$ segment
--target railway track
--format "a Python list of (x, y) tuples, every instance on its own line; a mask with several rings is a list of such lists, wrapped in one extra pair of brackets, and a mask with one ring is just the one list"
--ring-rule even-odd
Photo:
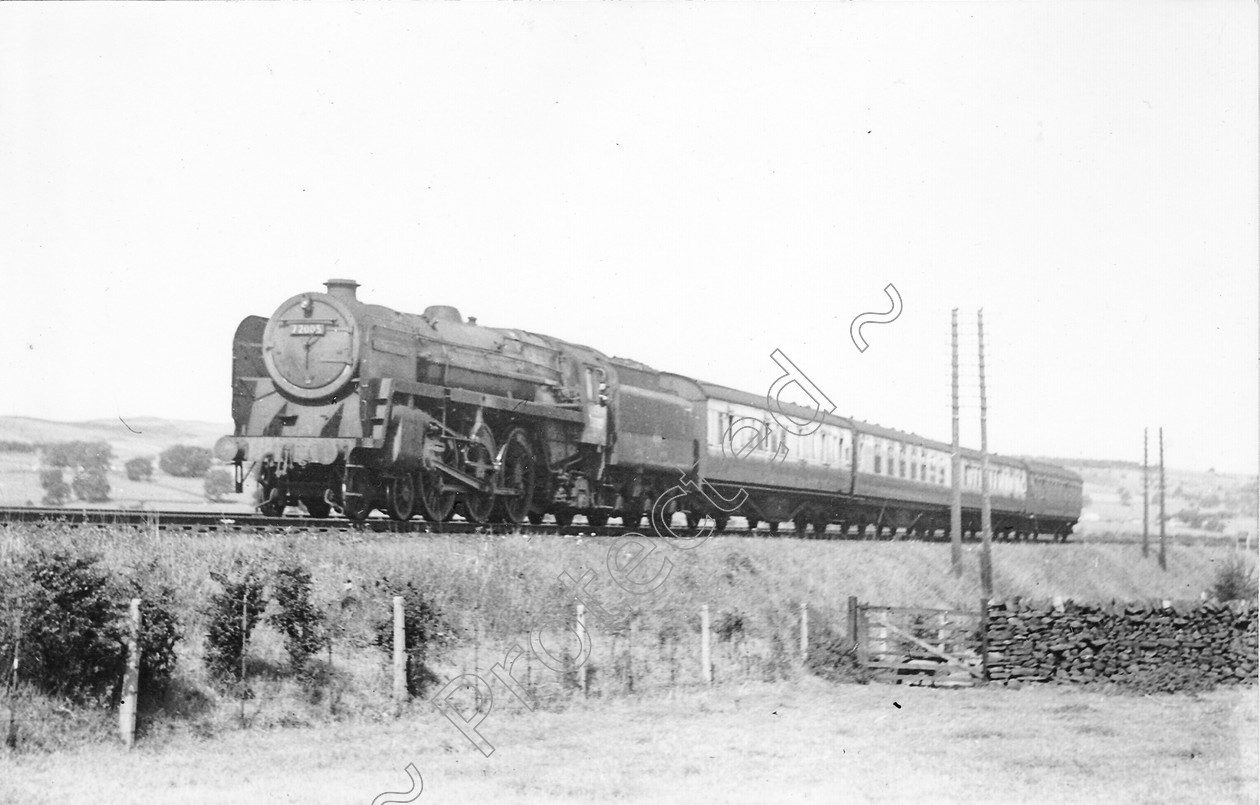
[[(170, 532), (217, 533), (416, 534), (562, 536), (614, 537), (633, 531), (650, 534), (650, 527), (645, 523), (637, 529), (627, 529), (620, 525), (593, 526), (577, 524), (562, 527), (552, 524), (511, 526), (502, 524), (481, 525), (455, 520), (437, 524), (417, 519), (404, 523), (382, 517), (372, 517), (365, 521), (353, 522), (340, 517), (316, 518), (305, 516), (266, 517), (246, 512), (203, 512), (31, 507), (0, 507), (0, 523), (26, 523), (41, 527), (120, 526)], [(726, 536), (753, 536), (765, 538), (797, 538), (790, 526), (773, 535), (763, 526), (756, 530), (729, 526), (722, 533)], [(1086, 543), (1133, 543), (1137, 538), (1126, 535), (1091, 536)], [(828, 540), (871, 540), (852, 533), (842, 535), (834, 526), (827, 534)], [(1203, 540), (1198, 537), (1175, 536), (1173, 544), (1200, 544)], [(884, 537), (883, 541), (948, 541), (940, 537), (930, 540), (902, 536), (896, 538)], [(681, 536), (693, 534), (677, 521), (671, 528)], [(806, 539), (817, 539), (811, 532)]]

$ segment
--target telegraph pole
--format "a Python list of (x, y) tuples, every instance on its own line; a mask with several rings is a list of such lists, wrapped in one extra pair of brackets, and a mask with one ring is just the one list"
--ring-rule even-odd
[(980, 402), (981, 456), (981, 489), (982, 493), (981, 526), (982, 538), (981, 571), (982, 590), (986, 598), (991, 597), (993, 592), (991, 550), (991, 510), (989, 472), (989, 455), (987, 447), (987, 408), (984, 355), (983, 312), (981, 308), (978, 313), (979, 380)]
[(1167, 570), (1166, 551), (1165, 489), (1165, 478), (1164, 455), (1162, 425), (1159, 429), (1159, 545), (1159, 565), (1162, 570)]
[(1149, 556), (1149, 475), (1148, 452), (1148, 428), (1144, 428), (1143, 479), (1143, 523), (1142, 556), (1145, 558)]
[(951, 312), (952, 346), (952, 459), (951, 485), (952, 491), (951, 514), (951, 565), (953, 574), (957, 577), (962, 576), (962, 554), (961, 535), (962, 529), (961, 506), (961, 465), (959, 419), (959, 376), (957, 307)]

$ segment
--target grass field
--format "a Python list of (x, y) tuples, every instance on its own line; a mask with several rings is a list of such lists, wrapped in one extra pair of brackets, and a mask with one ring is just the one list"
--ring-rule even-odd
[(423, 703), (396, 721), (345, 724), (309, 729), (235, 731), (208, 742), (189, 735), (139, 745), (130, 755), (116, 745), (96, 745), (54, 754), (0, 755), (0, 801), (35, 805), (54, 802), (131, 803), (369, 803), (382, 792), (410, 790), (404, 767), (413, 762), (424, 779), (424, 793), (415, 800), (399, 795), (395, 802), (472, 803), (590, 802), (741, 803), (797, 802), (1208, 803), (1257, 801), (1257, 688), (1193, 696), (1131, 697), (1059, 688), (937, 690), (883, 685), (834, 685), (806, 678), (791, 684), (756, 684), (682, 689), (670, 695), (582, 701), (549, 711), (493, 710), (480, 728), (496, 751), (484, 759), (439, 715)]

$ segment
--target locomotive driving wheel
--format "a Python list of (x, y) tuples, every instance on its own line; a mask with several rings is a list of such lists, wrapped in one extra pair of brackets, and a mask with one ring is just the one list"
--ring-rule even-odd
[(347, 467), (343, 484), (343, 511), (348, 519), (354, 521), (361, 521), (367, 518), (373, 507), (370, 477), (366, 468), (360, 467)]
[(503, 446), (500, 450), (500, 470), (497, 476), (497, 485), (511, 493), (498, 497), (496, 511), (507, 523), (520, 524), (526, 521), (534, 493), (536, 473), (536, 460), (526, 431), (522, 428), (514, 428), (507, 436)]
[(431, 470), (418, 473), (414, 481), (417, 491), (416, 495), (419, 505), (421, 514), (425, 520), (432, 522), (441, 522), (449, 519), (455, 504), (455, 493), (442, 491), (442, 478), (439, 471)]
[[(472, 435), (472, 442), (465, 447), (464, 471), (479, 480), (491, 485), (495, 475), (494, 470), (495, 442), (488, 426), (482, 423)], [(467, 490), (460, 495), (461, 511), (470, 522), (481, 524), (488, 522), (494, 508), (495, 498), (492, 491), (475, 491)]]
[(410, 474), (403, 473), (390, 479), (387, 485), (386, 496), (386, 510), (391, 518), (403, 522), (409, 521), (415, 513), (416, 496), (415, 482)]

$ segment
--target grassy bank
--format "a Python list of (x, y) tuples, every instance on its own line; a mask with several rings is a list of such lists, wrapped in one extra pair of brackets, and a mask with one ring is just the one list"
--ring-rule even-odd
[[(649, 580), (667, 558), (672, 567), (653, 592), (634, 595), (611, 581), (608, 566), (611, 539), (570, 537), (412, 536), (295, 533), (291, 535), (202, 535), (117, 528), (51, 530), (17, 526), (0, 529), (0, 562), (14, 562), (40, 545), (60, 544), (98, 555), (119, 578), (140, 572), (175, 589), (175, 608), (185, 634), (173, 689), (141, 716), (141, 728), (149, 738), (169, 733), (218, 734), (241, 726), (313, 726), (332, 720), (379, 721), (391, 713), (388, 655), (372, 642), (391, 611), (390, 597), (408, 583), (423, 591), (440, 612), (443, 646), (427, 659), (439, 683), (465, 672), (486, 673), (514, 643), (527, 646), (531, 630), (540, 630), (557, 655), (572, 642), (560, 625), (572, 620), (574, 600), (562, 572), (578, 580), (588, 571), (587, 624), (592, 636), (591, 658), (585, 665), (591, 695), (597, 698), (672, 689), (698, 682), (700, 609), (708, 605), (715, 634), (714, 659), (718, 683), (770, 683), (802, 677), (795, 651), (799, 633), (799, 604), (808, 602), (812, 634), (841, 629), (848, 596), (871, 604), (975, 609), (980, 595), (977, 548), (968, 546), (962, 578), (950, 575), (948, 544), (715, 538), (687, 551), (664, 544), (634, 576)], [(207, 601), (220, 588), (210, 572), (224, 570), (238, 557), (269, 564), (299, 561), (312, 573), (315, 607), (327, 618), (331, 640), (303, 679), (287, 670), (282, 636), (263, 620), (249, 643), (250, 698), (242, 705), (231, 691), (210, 681), (203, 664)], [(1173, 547), (1166, 572), (1132, 545), (995, 544), (996, 596), (1044, 600), (1058, 595), (1082, 601), (1198, 600), (1229, 550), (1209, 547)], [(25, 741), (31, 746), (60, 747), (82, 735), (109, 735), (108, 719), (64, 721), (56, 703), (33, 697), (19, 701)], [(515, 671), (546, 706), (564, 708), (573, 695), (574, 679), (525, 660)]]

